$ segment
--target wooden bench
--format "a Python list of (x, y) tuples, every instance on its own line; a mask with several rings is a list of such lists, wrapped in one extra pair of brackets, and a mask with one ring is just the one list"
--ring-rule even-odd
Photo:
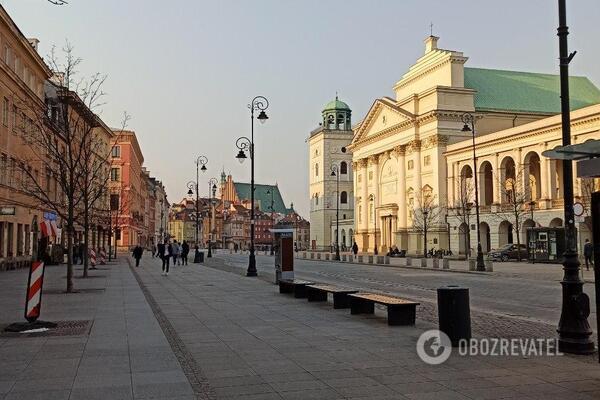
[(333, 301), (334, 309), (338, 309), (349, 308), (350, 305), (348, 296), (349, 294), (358, 293), (358, 290), (340, 287), (324, 284), (315, 284), (306, 286), (308, 301), (327, 301), (328, 293), (333, 293)]
[(360, 313), (370, 314), (374, 314), (374, 304), (377, 303), (387, 306), (388, 318), (388, 325), (415, 325), (416, 306), (420, 304), (416, 302), (392, 296), (367, 293), (356, 293), (354, 294), (348, 294), (350, 301), (351, 314), (362, 314)]
[(294, 280), (286, 279), (279, 279), (279, 293), (293, 293), (295, 298), (307, 298), (306, 290), (306, 286), (314, 284), (316, 283), (311, 281), (292, 279)]

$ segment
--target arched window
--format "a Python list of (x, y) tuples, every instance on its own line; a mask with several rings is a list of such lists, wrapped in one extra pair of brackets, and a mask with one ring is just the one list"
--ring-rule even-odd
[(347, 193), (346, 191), (342, 191), (340, 194), (340, 203), (343, 204), (347, 204), (348, 202), (348, 198)]
[(347, 169), (348, 171), (347, 163), (344, 161), (342, 161), (340, 165), (340, 173), (342, 174), (346, 174), (348, 173)]

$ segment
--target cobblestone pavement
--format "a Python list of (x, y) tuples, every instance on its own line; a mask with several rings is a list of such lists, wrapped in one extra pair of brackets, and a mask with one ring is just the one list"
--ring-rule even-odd
[[(436, 288), (451, 284), (470, 288), (472, 326), (475, 335), (483, 337), (543, 337), (552, 338), (556, 336), (556, 326), (560, 313), (561, 288), (558, 276), (559, 270), (558, 266), (550, 266), (548, 271), (543, 270), (534, 273), (530, 272), (520, 273), (515, 269), (515, 263), (507, 263), (514, 276), (501, 276), (486, 274), (467, 274), (415, 269), (394, 268), (378, 266), (295, 259), (295, 271), (298, 277), (327, 283), (332, 283), (398, 295), (421, 302), (418, 313), (418, 318), (437, 325)], [(247, 267), (247, 255), (221, 253), (216, 256), (222, 260), (239, 272)], [(257, 269), (267, 280), (272, 281), (274, 266), (272, 257), (259, 255), (257, 259)], [(594, 307), (593, 285), (585, 285), (586, 290)], [(595, 311), (588, 318), (589, 324), (595, 324)]]
[(169, 277), (161, 276), (158, 260), (146, 259), (137, 271), (141, 282), (151, 295), (187, 351), (207, 380), (206, 384), (218, 399), (526, 399), (591, 399), (600, 397), (600, 371), (595, 364), (585, 363), (591, 357), (466, 357), (453, 353), (449, 360), (438, 366), (427, 365), (418, 358), (415, 349), (416, 340), (423, 331), (435, 326), (429, 321), (419, 319), (414, 327), (388, 327), (383, 311), (379, 310), (372, 316), (352, 315), (346, 310), (333, 310), (331, 303), (313, 303), (280, 294), (264, 272), (260, 279), (243, 277), (239, 266), (226, 264), (217, 257), (207, 262), (212, 268), (196, 264), (172, 267)]
[[(76, 268), (75, 287), (79, 293), (64, 294), (66, 266), (50, 266), (46, 269), (41, 319), (48, 321), (90, 321), (89, 328), (77, 335), (26, 337), (0, 337), (0, 399), (88, 400), (161, 399), (192, 400), (196, 397), (153, 313), (126, 263), (111, 263), (90, 272), (89, 279), (81, 279), (81, 266)], [(0, 325), (23, 321), (23, 302), (27, 280), (28, 270), (0, 272)]]

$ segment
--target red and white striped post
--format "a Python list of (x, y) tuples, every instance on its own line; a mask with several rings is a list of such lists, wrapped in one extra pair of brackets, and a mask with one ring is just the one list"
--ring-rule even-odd
[(105, 265), (106, 263), (106, 252), (103, 247), (101, 250), (100, 248), (100, 263), (101, 265)]
[(90, 263), (92, 267), (95, 267), (96, 265), (96, 253), (94, 249), (93, 248), (89, 250), (90, 258)]
[(39, 318), (41, 311), (42, 290), (45, 266), (43, 262), (35, 261), (31, 263), (29, 275), (25, 309), (25, 317), (27, 321), (31, 323), (35, 321)]

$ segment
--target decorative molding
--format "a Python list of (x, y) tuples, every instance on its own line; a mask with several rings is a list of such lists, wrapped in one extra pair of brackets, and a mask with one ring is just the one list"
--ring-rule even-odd
[(420, 151), (421, 147), (421, 140), (416, 139), (414, 140), (413, 140), (407, 144), (406, 153), (406, 154), (410, 154), (416, 151)]
[(372, 155), (368, 157), (368, 165), (378, 165), (379, 161), (379, 155)]
[(363, 159), (359, 159), (357, 163), (358, 163), (361, 168), (366, 168), (368, 165), (368, 159), (366, 158), (361, 158)]
[(435, 134), (430, 136), (423, 140), (423, 149), (429, 149), (435, 147), (439, 145), (443, 145), (445, 146), (448, 142), (449, 138), (448, 137), (444, 135)]
[(406, 154), (406, 145), (396, 145), (391, 152), (392, 155), (397, 158)]

